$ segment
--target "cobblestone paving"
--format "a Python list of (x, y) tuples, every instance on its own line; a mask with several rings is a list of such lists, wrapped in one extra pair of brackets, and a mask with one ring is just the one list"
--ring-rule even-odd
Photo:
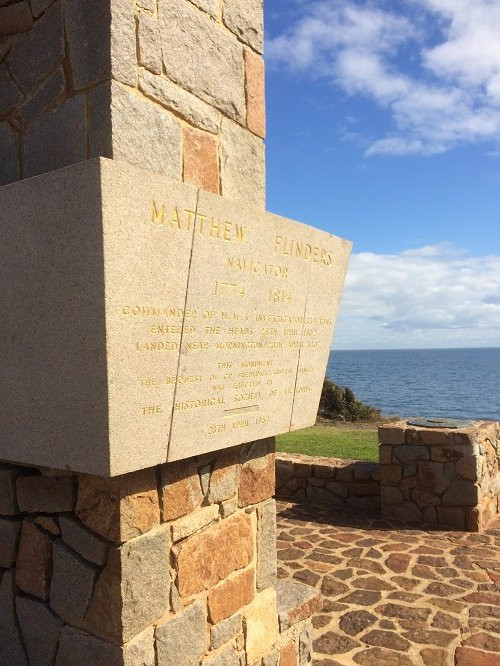
[(369, 666), (500, 666), (500, 522), (482, 534), (411, 529), (397, 522), (331, 508), (278, 502), (278, 574), (281, 578), (292, 577), (322, 591), (324, 603), (322, 611), (313, 617), (315, 666), (330, 666), (358, 664)]

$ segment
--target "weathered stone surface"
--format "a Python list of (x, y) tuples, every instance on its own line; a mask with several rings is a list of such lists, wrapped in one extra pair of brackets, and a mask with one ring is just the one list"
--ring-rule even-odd
[(443, 506), (476, 506), (478, 503), (478, 487), (471, 482), (463, 480), (454, 480), (444, 494), (442, 500)]
[(208, 609), (211, 622), (215, 624), (220, 622), (226, 619), (251, 602), (255, 595), (255, 573), (254, 569), (250, 569), (228, 580), (209, 592), (208, 597)]
[(447, 666), (448, 659), (448, 655), (447, 651), (441, 649), (433, 648), (425, 648), (420, 651), (420, 655), (422, 659), (425, 666)]
[(167, 3), (161, 3), (159, 9), (161, 28), (164, 67), (168, 77), (183, 87), (217, 108), (230, 117), (240, 121), (245, 120), (244, 70), (243, 63), (243, 47), (217, 26), (209, 17), (202, 14), (195, 8), (180, 0), (172, 0)]
[(226, 579), (232, 572), (245, 567), (250, 563), (254, 555), (253, 538), (253, 531), (250, 516), (240, 514), (226, 520), (186, 539), (180, 546), (177, 558), (179, 589), (181, 596), (185, 596), (197, 593), (209, 588)]
[(195, 465), (192, 461), (185, 461), (178, 463), (172, 463), (162, 466), (161, 471), (163, 515), (164, 520), (174, 520), (193, 511), (200, 506), (203, 499), (203, 495), (197, 469)]
[(449, 645), (455, 638), (454, 634), (446, 633), (446, 632), (423, 629), (415, 629), (407, 631), (402, 634), (403, 638), (406, 638), (415, 643), (428, 644), (445, 647)]
[(11, 183), (19, 178), (19, 164), (18, 141), (18, 135), (6, 121), (0, 124), (0, 152), (2, 155), (2, 160), (0, 160), (0, 185)]
[(58, 666), (67, 666), (70, 664), (83, 664), (95, 666), (123, 666), (122, 649), (118, 647), (70, 626), (65, 626), (61, 632), (58, 652), (55, 664)]
[(401, 445), (405, 443), (405, 426), (401, 422), (397, 424), (379, 427), (378, 432), (379, 441), (385, 445)]
[(450, 527), (463, 530), (466, 525), (466, 518), (464, 509), (456, 507), (446, 507), (438, 506), (436, 510), (438, 516), (439, 524)]
[(154, 17), (144, 12), (140, 12), (138, 16), (138, 34), (139, 56), (139, 64), (155, 74), (162, 74), (162, 51), (158, 20)]
[(429, 449), (424, 446), (401, 445), (403, 446), (398, 446), (393, 449), (393, 455), (395, 459), (397, 459), (403, 463), (411, 464), (417, 461), (425, 461), (430, 459)]
[(481, 473), (482, 461), (479, 456), (466, 456), (456, 461), (455, 468), (459, 476), (470, 481), (475, 481), (479, 480)]
[(65, 90), (65, 80), (63, 68), (61, 66), (51, 75), (45, 80), (31, 97), (18, 107), (17, 112), (19, 116), (26, 124), (30, 123), (33, 119), (43, 113), (59, 99), (61, 98)]
[(425, 622), (431, 610), (427, 608), (414, 608), (396, 604), (387, 603), (375, 608), (377, 612), (386, 617), (411, 620), (418, 622)]
[(155, 627), (148, 627), (146, 630), (134, 638), (123, 646), (123, 666), (156, 666), (155, 647)]
[(190, 184), (215, 194), (219, 194), (219, 164), (217, 146), (215, 139), (211, 134), (203, 133), (189, 127), (185, 127), (183, 131), (183, 181)]
[(251, 664), (258, 659), (272, 650), (276, 641), (278, 634), (277, 609), (276, 593), (274, 589), (268, 589), (256, 596), (251, 605), (245, 610), (244, 617), (244, 622), (246, 641), (246, 647), (247, 661)]
[(381, 465), (380, 470), (380, 479), (381, 485), (386, 486), (398, 486), (401, 480), (402, 474), (401, 465), (397, 464), (393, 464), (391, 465)]
[(435, 492), (439, 494), (445, 490), (450, 485), (451, 477), (444, 464), (433, 462), (422, 462), (418, 464), (418, 475), (419, 483)]
[(308, 618), (315, 612), (321, 608), (321, 597), (317, 591), (303, 584), (290, 580), (283, 581), (279, 580), (277, 584), (277, 597), (280, 631), (283, 632), (290, 627), (300, 621)]
[(403, 501), (403, 496), (401, 490), (397, 487), (385, 486), (380, 489), (381, 494), (381, 498), (382, 504), (397, 504)]
[(276, 548), (276, 504), (274, 500), (269, 500), (257, 507), (257, 516), (258, 520), (257, 529), (257, 559), (256, 582), (257, 590), (261, 592), (264, 588), (275, 586), (276, 580), (277, 559)]
[(28, 1), (24, 0), (24, 1), (9, 5), (4, 7), (0, 7), (0, 35), (13, 35), (29, 31), (33, 26), (33, 19)]
[(37, 18), (52, 4), (53, 0), (30, 0), (31, 9), (34, 17)]
[(326, 596), (337, 596), (340, 594), (346, 593), (349, 590), (348, 586), (331, 576), (324, 576), (321, 587), (321, 592)]
[(226, 26), (244, 42), (251, 46), (257, 52), (262, 53), (263, 49), (263, 12), (261, 0), (224, 0), (223, 7), (223, 20)]
[(280, 666), (298, 666), (297, 653), (296, 647), (294, 642), (290, 642), (281, 649), (280, 656)]
[(88, 475), (78, 475), (78, 497), (76, 509), (76, 514), (85, 525), (98, 534), (116, 543), (123, 542), (147, 532), (160, 523), (160, 513), (155, 469), (151, 468), (109, 479)]
[(147, 10), (151, 12), (155, 12), (156, 10), (157, 0), (137, 0), (137, 6), (143, 9)]
[(431, 492), (427, 492), (422, 490), (416, 489), (411, 490), (411, 496), (418, 506), (423, 509), (433, 506), (439, 505), (441, 501), (436, 495)]
[(126, 0), (114, 0), (111, 4), (111, 69), (113, 79), (129, 86), (135, 87), (137, 83), (136, 24), (135, 23), (134, 4)]
[(455, 662), (456, 666), (498, 666), (499, 662), (498, 655), (477, 650), (465, 647), (457, 647), (455, 654)]
[(377, 617), (370, 613), (364, 610), (359, 611), (351, 611), (344, 614), (339, 621), (339, 626), (343, 631), (351, 636), (355, 636), (370, 626), (377, 621)]
[(6, 666), (28, 666), (28, 662), (22, 644), (16, 622), (14, 599), (15, 590), (13, 577), (11, 572), (7, 571), (3, 575), (0, 582), (0, 663)]
[(262, 58), (248, 49), (245, 52), (245, 82), (247, 109), (247, 126), (253, 133), (262, 138), (266, 135), (265, 91), (265, 81), (264, 62)]
[(223, 118), (221, 134), (220, 149), (222, 194), (230, 199), (243, 200), (259, 208), (265, 208), (265, 152), (262, 140), (230, 120)]
[(353, 658), (354, 662), (363, 666), (380, 666), (382, 663), (385, 666), (414, 666), (414, 662), (412, 658), (400, 653), (378, 647), (364, 650), (355, 654)]
[(403, 522), (420, 524), (422, 521), (422, 514), (418, 506), (412, 502), (404, 502), (401, 504), (393, 507), (393, 512), (394, 518)]
[(52, 540), (31, 521), (24, 520), (22, 527), (16, 566), (16, 584), (23, 591), (42, 600), (47, 600), (49, 596), (52, 568)]
[(231, 453), (230, 454), (219, 457), (214, 466), (210, 480), (209, 494), (208, 498), (210, 502), (218, 502), (223, 501), (235, 496), (238, 490), (238, 461), (235, 454)]
[(193, 0), (193, 4), (194, 4), (201, 9), (209, 14), (215, 18), (218, 16), (219, 10), (219, 5), (217, 0)]
[(139, 89), (147, 96), (169, 109), (173, 110), (195, 126), (213, 133), (217, 133), (221, 122), (221, 113), (200, 99), (163, 77), (157, 76), (146, 70), (141, 70), (139, 77)]
[(205, 650), (205, 633), (206, 611), (204, 603), (200, 599), (192, 604), (185, 610), (163, 624), (158, 625), (156, 631), (156, 644), (158, 663), (164, 666), (191, 666), (199, 661)]
[(21, 522), (17, 520), (7, 519), (0, 518), (0, 567), (8, 569), (12, 567), (16, 560), (16, 556), (21, 526)]
[(210, 646), (213, 651), (229, 641), (242, 631), (242, 617), (238, 614), (228, 618), (220, 622), (211, 628), (211, 633)]
[(346, 653), (357, 647), (360, 647), (360, 643), (348, 637), (330, 631), (322, 635), (314, 641), (313, 645), (315, 651), (324, 654), (329, 654), (333, 655)]
[[(113, 137), (113, 158), (117, 160), (123, 160), (135, 166), (180, 180), (181, 169), (180, 148), (180, 129), (178, 124), (172, 116), (148, 101), (141, 98), (117, 84), (112, 83), (111, 94), (111, 117)], [(137, 126), (141, 126), (141, 132), (137, 131)], [(95, 122), (100, 122), (98, 116)]]
[(64, 622), (50, 611), (46, 604), (25, 597), (17, 596), (16, 601), (17, 616), (23, 640), (29, 660), (30, 666), (46, 666), (53, 663), (56, 656), (59, 640), (59, 636)]
[(86, 156), (86, 139), (85, 135), (86, 115), (86, 106), (85, 95), (78, 95), (73, 97), (56, 109), (46, 113), (35, 120), (26, 135), (25, 146), (25, 176), (32, 176), (47, 172), (85, 160)]
[[(62, 2), (58, 0), (35, 25), (31, 31), (18, 40), (11, 53), (9, 60), (9, 69), (24, 92), (30, 92), (40, 80), (62, 62), (64, 55), (64, 41), (62, 11)], [(41, 50), (43, 44), (43, 58)]]
[(29, 513), (52, 513), (70, 511), (74, 510), (75, 500), (75, 495), (73, 481), (72, 477), (67, 476), (61, 477), (48, 477), (36, 475), (38, 476), (22, 476), (17, 479), (17, 495), (19, 507), (21, 511)]
[(102, 538), (94, 534), (83, 526), (71, 515), (61, 515), (59, 520), (63, 541), (84, 558), (98, 565), (104, 565), (106, 561), (109, 544)]
[(64, 545), (62, 541), (58, 539), (53, 546), (53, 569), (50, 590), (50, 606), (54, 612), (67, 622), (74, 624), (82, 623), (92, 594), (96, 576), (96, 568), (85, 562)]
[(132, 539), (119, 548), (111, 549), (106, 566), (96, 583), (94, 593), (86, 614), (85, 625), (92, 633), (114, 642), (124, 642), (128, 641), (166, 613), (169, 607), (169, 588), (170, 582), (169, 559), (169, 525), (162, 525), (139, 537)]
[(360, 638), (366, 644), (380, 647), (384, 647), (400, 651), (407, 651), (410, 646), (410, 642), (403, 638), (396, 633), (391, 631), (376, 630), (372, 630)]
[(74, 85), (76, 90), (87, 88), (110, 78), (111, 72), (110, 49), (110, 4), (99, 0), (68, 0), (65, 5), (65, 25), (68, 38), (68, 45)]
[(23, 96), (17, 85), (13, 82), (9, 75), (7, 68), (5, 64), (0, 63), (0, 114), (6, 114), (16, 106), (23, 98)]
[(194, 512), (186, 516), (181, 518), (172, 524), (172, 540), (176, 542), (187, 537), (205, 527), (215, 520), (219, 515), (219, 506), (215, 504), (199, 508)]

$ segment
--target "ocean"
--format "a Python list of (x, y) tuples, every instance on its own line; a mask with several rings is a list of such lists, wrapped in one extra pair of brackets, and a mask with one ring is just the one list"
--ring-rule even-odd
[(500, 420), (500, 348), (461, 349), (368, 350), (362, 351), (331, 351), (326, 375), (337, 384), (350, 387), (358, 399), (380, 409), (384, 416), (398, 415), (404, 418), (413, 417), (442, 417), (468, 419)]

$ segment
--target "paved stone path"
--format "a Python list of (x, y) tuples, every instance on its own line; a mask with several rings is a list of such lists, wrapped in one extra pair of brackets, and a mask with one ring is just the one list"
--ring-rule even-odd
[(361, 665), (372, 666), (500, 666), (500, 522), (482, 534), (417, 530), (395, 522), (338, 509), (278, 502), (278, 573), (281, 578), (292, 577), (322, 591), (324, 609), (313, 617), (315, 666)]

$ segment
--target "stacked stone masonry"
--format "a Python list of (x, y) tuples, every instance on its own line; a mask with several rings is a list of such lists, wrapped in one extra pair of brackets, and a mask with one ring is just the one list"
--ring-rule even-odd
[(471, 427), (459, 430), (419, 428), (400, 422), (379, 429), (381, 502), (383, 518), (393, 518), (414, 523), (436, 525), (477, 532), (481, 531), (498, 515), (500, 508), (500, 477), (499, 468), (500, 424), (496, 422), (478, 422)]
[(366, 461), (343, 460), (332, 458), (304, 456), (306, 455), (279, 453), (276, 458), (276, 496), (281, 499), (291, 499), (297, 501), (306, 501), (316, 504), (338, 507), (342, 506), (376, 513), (380, 512), (380, 497), (379, 464)]
[(262, 0), (1, 0), (0, 11), (0, 185), (100, 156), (122, 160), (151, 171), (175, 178), (232, 199), (241, 199), (261, 208), (265, 206), (264, 151), (265, 121)]
[(274, 499), (274, 441), (264, 440), (211, 456), (207, 455), (110, 479), (2, 464), (0, 468), (0, 664), (18, 665), (169, 666), (286, 666), (311, 664), (311, 636), (310, 615), (319, 608), (319, 596), (302, 585), (292, 582), (276, 584), (276, 511)]

